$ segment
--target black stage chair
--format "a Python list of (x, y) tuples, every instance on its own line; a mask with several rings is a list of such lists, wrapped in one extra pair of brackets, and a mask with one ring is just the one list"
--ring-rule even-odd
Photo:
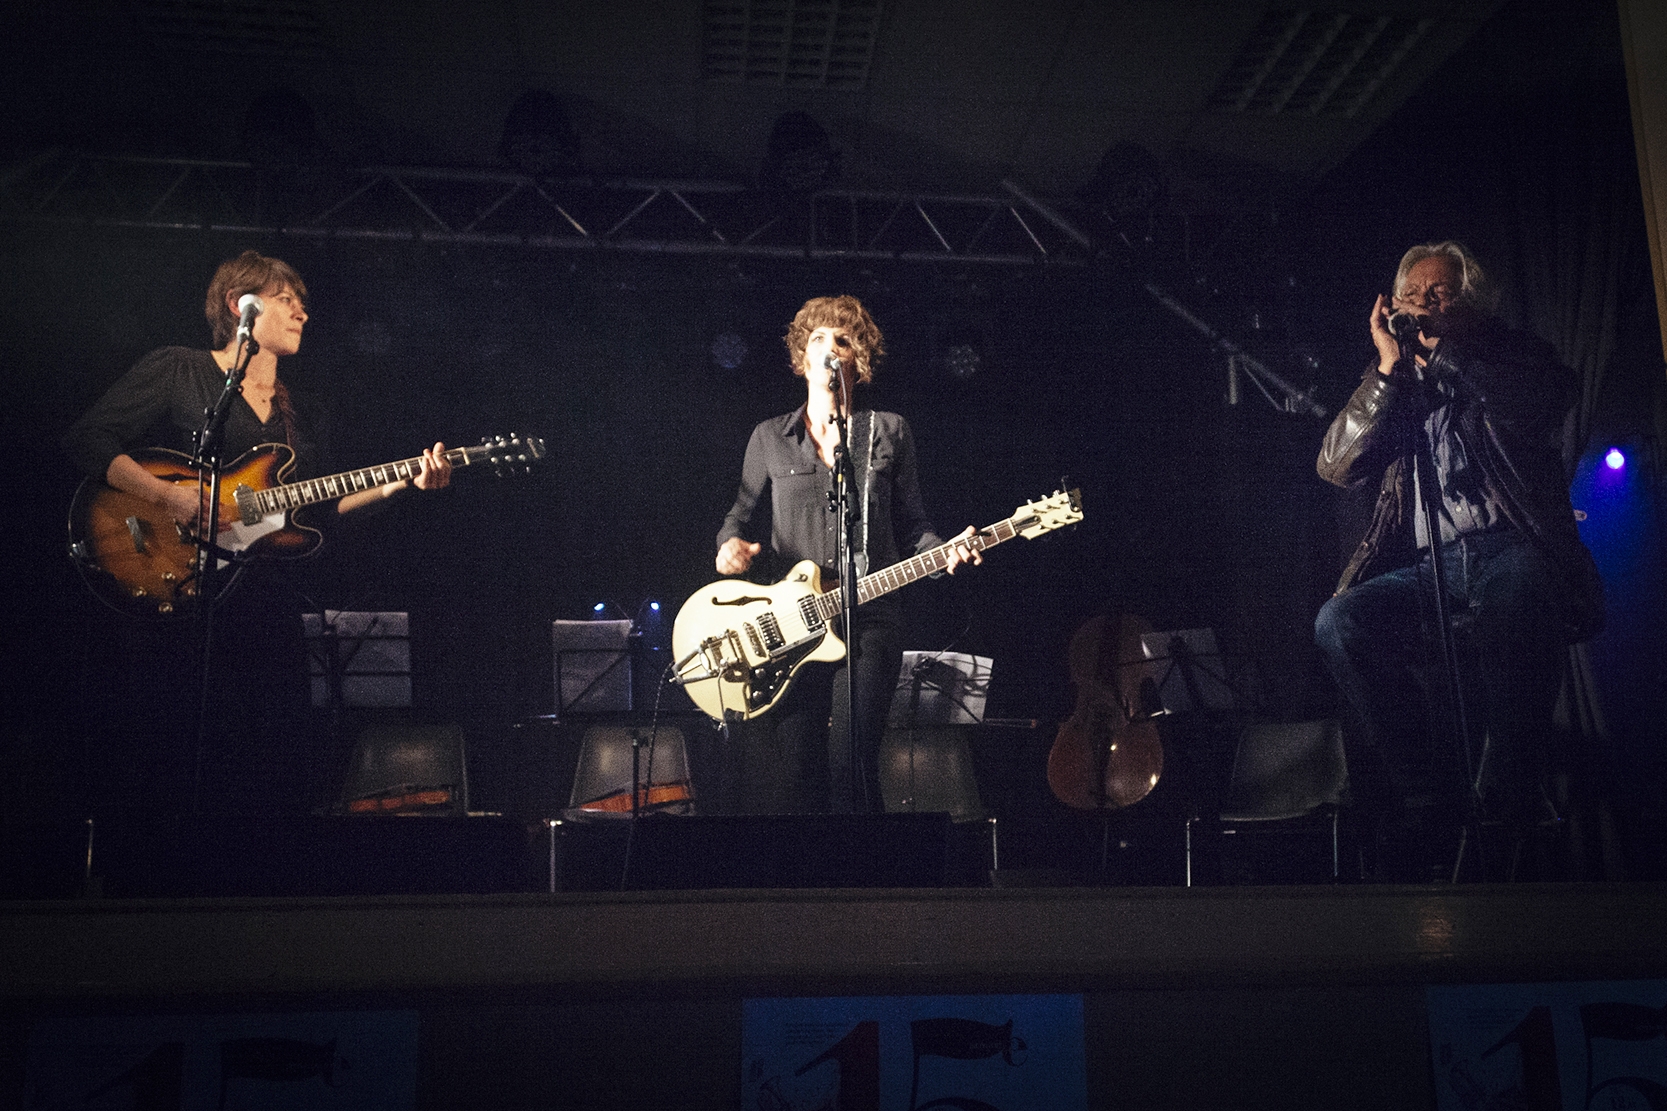
[[(1329, 876), (1334, 883), (1340, 875), (1340, 808), (1348, 780), (1340, 724), (1333, 719), (1293, 723), (1253, 722), (1240, 729), (1232, 770), (1219, 816), (1220, 832), (1226, 836), (1257, 835), (1252, 831), (1312, 829), (1328, 838)], [(1193, 818), (1186, 823), (1187, 883), (1192, 883), (1194, 825), (1203, 819)]]
[(403, 814), (466, 815), (469, 808), (469, 784), (463, 731), (457, 724), (431, 725), (385, 725), (366, 728), (358, 738), (338, 811), (347, 814)]

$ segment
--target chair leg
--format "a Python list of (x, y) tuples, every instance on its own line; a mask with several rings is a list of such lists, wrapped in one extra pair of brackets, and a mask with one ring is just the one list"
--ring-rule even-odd
[(1184, 821), (1184, 885), (1189, 888), (1193, 885), (1193, 830), (1194, 818), (1190, 816)]
[(1339, 809), (1333, 808), (1331, 812), (1331, 880), (1335, 884), (1340, 880), (1340, 832)]

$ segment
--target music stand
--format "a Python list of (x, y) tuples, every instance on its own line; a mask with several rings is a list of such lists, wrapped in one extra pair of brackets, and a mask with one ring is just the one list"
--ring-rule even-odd
[(552, 622), (556, 708), (555, 721), (570, 713), (622, 713), (632, 710), (632, 674), (629, 646), (634, 623), (627, 619), (611, 621), (581, 621), (557, 620)]
[(967, 653), (911, 651), (904, 654), (888, 717), (888, 727), (908, 728), (918, 725), (977, 725), (983, 721), (993, 660)]
[[(975, 821), (985, 816), (966, 734), (983, 719), (993, 660), (965, 653), (905, 652), (879, 756), (882, 802), (887, 813), (947, 811), (955, 822)], [(994, 853), (994, 829), (992, 825), (992, 857)]]
[[(1219, 816), (1231, 768), (1230, 745), (1237, 743), (1233, 731), (1226, 728), (1226, 719), (1238, 709), (1237, 695), (1227, 677), (1213, 629), (1205, 628), (1142, 634), (1140, 639), (1147, 670), (1142, 682), (1142, 704), (1156, 717), (1174, 717), (1190, 723), (1177, 731), (1175, 750), (1181, 784), (1188, 812), (1183, 831), (1186, 856), (1185, 879), (1188, 886), (1192, 884), (1193, 830), (1204, 818)], [(1203, 827), (1219, 837), (1221, 823), (1213, 820)]]
[(303, 628), (308, 647), (311, 703), (316, 708), (409, 708), (412, 704), (411, 664), (408, 614), (404, 612), (368, 612), (327, 610), (302, 614)]
[(1143, 703), (1147, 694), (1146, 683), (1151, 682), (1159, 706), (1143, 708), (1159, 715), (1196, 711), (1233, 711), (1237, 706), (1237, 698), (1225, 671), (1212, 628), (1203, 628), (1141, 634), (1140, 641), (1146, 665), (1142, 683)]

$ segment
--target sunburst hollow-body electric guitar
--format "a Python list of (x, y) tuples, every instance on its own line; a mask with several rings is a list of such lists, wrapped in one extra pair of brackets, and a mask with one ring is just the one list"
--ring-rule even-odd
[[(815, 661), (833, 662), (845, 657), (845, 644), (831, 629), (842, 608), (841, 587), (823, 591), (818, 564), (808, 560), (798, 563), (784, 579), (765, 587), (740, 579), (725, 579), (705, 586), (690, 597), (679, 610), (672, 633), (673, 676), (700, 709), (716, 720), (750, 719), (766, 713), (782, 699), (801, 665)], [(977, 531), (966, 544), (979, 552), (1018, 536), (1033, 538), (1083, 519), (1079, 490), (1072, 490), (1024, 504), (1010, 518)], [(949, 542), (858, 579), (856, 601), (859, 605), (945, 568), (957, 543)]]
[[(292, 521), (291, 511), (419, 474), (421, 457), (286, 484), (295, 456), (286, 444), (263, 444), (249, 450), (221, 471), (218, 541), (212, 546), (201, 543), (190, 529), (175, 522), (163, 507), (90, 478), (82, 482), (72, 502), (69, 520), (69, 554), (96, 596), (119, 611), (143, 617), (169, 617), (191, 610), (199, 597), (200, 573), (212, 550), (221, 565), (238, 564), (221, 582), (227, 588), (245, 558), (299, 558), (315, 551), (323, 538), (318, 531)], [(479, 445), (447, 450), (444, 457), (457, 469), (484, 464), (502, 473), (527, 468), (545, 453), (541, 438), (517, 436), (488, 437)], [(188, 455), (163, 448), (133, 452), (133, 458), (154, 476), (171, 483), (197, 486), (202, 470)]]

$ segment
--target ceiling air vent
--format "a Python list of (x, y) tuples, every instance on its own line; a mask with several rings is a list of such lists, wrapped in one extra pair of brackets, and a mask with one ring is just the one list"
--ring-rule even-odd
[(296, 55), (317, 55), (325, 52), (326, 40), (315, 0), (137, 0), (134, 6), (143, 25), (160, 46), (176, 49), (236, 53)]
[(1368, 15), (1352, 13), (1281, 10), (1266, 13), (1210, 98), (1209, 107), (1220, 111), (1266, 115), (1355, 116), (1396, 70), (1435, 23), (1434, 18), (1408, 15)]
[(880, 17), (881, 0), (708, 0), (705, 9), (702, 74), (705, 80), (722, 83), (858, 90), (866, 85)]

